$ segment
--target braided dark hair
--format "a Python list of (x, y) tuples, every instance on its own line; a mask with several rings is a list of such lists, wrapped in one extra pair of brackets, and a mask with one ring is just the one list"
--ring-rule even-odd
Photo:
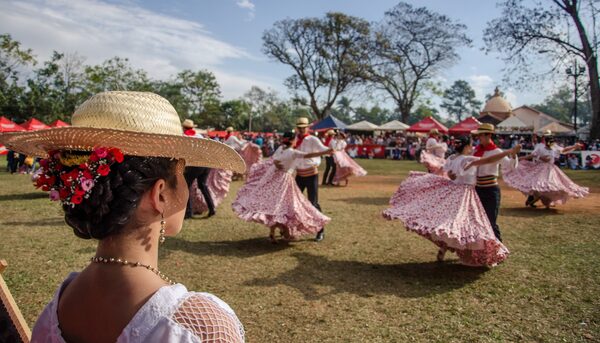
[(119, 232), (130, 220), (143, 194), (151, 188), (157, 180), (164, 179), (170, 187), (176, 188), (177, 182), (175, 168), (178, 161), (166, 158), (126, 156), (122, 163), (116, 163), (111, 166), (111, 170), (108, 175), (97, 180), (88, 198), (76, 206), (63, 205), (66, 223), (72, 227), (76, 236), (86, 239), (101, 239)]

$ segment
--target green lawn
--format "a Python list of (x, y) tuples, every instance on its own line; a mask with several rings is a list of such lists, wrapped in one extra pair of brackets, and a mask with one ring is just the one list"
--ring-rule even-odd
[[(600, 172), (585, 171), (567, 172), (574, 181), (593, 189), (590, 196), (550, 210), (523, 208), (523, 195), (504, 187), (500, 224), (505, 243), (512, 253), (506, 262), (492, 269), (463, 267), (449, 254), (445, 263), (435, 263), (436, 249), (432, 243), (405, 230), (399, 221), (385, 221), (380, 215), (390, 197), (409, 170), (423, 170), (416, 162), (359, 160), (369, 172), (368, 177), (353, 179), (347, 188), (321, 188), (320, 201), (325, 213), (333, 218), (323, 242), (304, 241), (288, 245), (271, 245), (266, 239), (268, 230), (263, 226), (241, 222), (229, 207), (241, 182), (234, 182), (230, 195), (213, 218), (187, 221), (180, 235), (167, 240), (162, 249), (161, 271), (193, 290), (212, 292), (230, 304), (244, 324), (250, 342), (600, 342)], [(77, 239), (63, 221), (59, 206), (47, 200), (47, 194), (35, 191), (26, 175), (8, 175), (3, 168), (0, 174), (0, 257), (10, 262), (4, 277), (30, 326), (68, 273), (83, 268), (94, 253), (94, 242)]]

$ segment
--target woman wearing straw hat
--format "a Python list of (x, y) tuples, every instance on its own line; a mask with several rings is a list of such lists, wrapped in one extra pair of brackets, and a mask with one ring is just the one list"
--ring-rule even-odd
[[(514, 156), (505, 156), (497, 162), (480, 166), (477, 169), (476, 191), (480, 199), (497, 238), (501, 241), (501, 233), (497, 221), (500, 206), (501, 196), (500, 189), (498, 185), (499, 165), (505, 173), (516, 168), (518, 164), (518, 159)], [(473, 156), (481, 158), (490, 157), (504, 152), (496, 146), (492, 139), (495, 129), (494, 125), (487, 123), (479, 124), (479, 126), (477, 130), (471, 132), (479, 138), (479, 144), (475, 149)]]
[(445, 154), (448, 148), (447, 143), (438, 141), (440, 136), (440, 132), (435, 128), (430, 130), (428, 139), (426, 143), (426, 150), (421, 152), (420, 161), (427, 168), (430, 173), (441, 175), (444, 173), (442, 169), (445, 163)]
[(544, 145), (538, 145), (530, 155), (520, 158), (521, 162), (516, 170), (505, 173), (504, 178), (505, 182), (510, 186), (517, 189), (528, 196), (525, 206), (536, 207), (535, 203), (540, 199), (547, 209), (552, 205), (565, 203), (570, 198), (581, 198), (586, 196), (589, 192), (589, 188), (579, 186), (572, 181), (564, 172), (554, 164), (555, 160), (561, 155), (580, 148), (579, 144), (563, 148), (554, 143), (554, 139), (551, 131), (547, 130), (543, 135)]
[[(323, 176), (322, 181), (322, 186), (329, 185), (333, 185), (333, 180), (336, 173), (336, 165), (333, 156), (329, 155), (330, 156), (325, 156), (326, 166)], [(329, 148), (333, 148), (333, 144), (335, 143), (336, 132), (331, 129), (326, 132), (326, 137), (324, 143), (325, 146)]]
[[(296, 182), (301, 192), (307, 191), (308, 198), (312, 205), (321, 211), (321, 208), (318, 201), (318, 168), (321, 162), (321, 157), (313, 157), (301, 160), (296, 167)], [(312, 136), (308, 133), (309, 119), (301, 116), (296, 122), (297, 135), (293, 148), (301, 151), (305, 153), (319, 153), (330, 150), (316, 137)], [(324, 238), (324, 227), (317, 234), (315, 240), (321, 242)], [(283, 165), (276, 163), (278, 168), (283, 169)]]
[(104, 92), (91, 97), (77, 109), (72, 118), (73, 126), (46, 130), (2, 135), (1, 139), (9, 148), (31, 156), (49, 156), (41, 161), (42, 170), (36, 182), (37, 187), (50, 193), (50, 199), (61, 203), (66, 222), (78, 237), (98, 240), (97, 251), (83, 270), (69, 275), (41, 314), (33, 330), (32, 341), (45, 342), (69, 342), (215, 341), (240, 342), (244, 340), (243, 329), (232, 309), (214, 295), (188, 291), (183, 285), (172, 282), (158, 267), (159, 245), (169, 236), (175, 235), (181, 230), (188, 194), (183, 172), (185, 165), (230, 169), (243, 173), (244, 165), (240, 157), (227, 146), (210, 140), (185, 137), (176, 111), (167, 100), (155, 94), (138, 92)]

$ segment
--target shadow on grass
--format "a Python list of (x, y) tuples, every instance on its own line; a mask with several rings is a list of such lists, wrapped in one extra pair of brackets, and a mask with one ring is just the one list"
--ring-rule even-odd
[(261, 237), (235, 241), (219, 241), (215, 242), (211, 241), (189, 241), (175, 237), (169, 237), (163, 246), (163, 252), (168, 254), (168, 250), (179, 250), (202, 256), (212, 255), (217, 256), (232, 256), (242, 258), (264, 255), (277, 252), (288, 248), (290, 246), (284, 243), (276, 244), (270, 243), (266, 237)]
[(54, 218), (50, 219), (45, 218), (36, 220), (28, 221), (12, 221), (2, 222), (2, 225), (17, 226), (28, 226), (32, 227), (47, 226), (58, 226), (65, 227), (66, 225), (64, 218)]
[(332, 199), (332, 201), (343, 202), (350, 204), (365, 205), (370, 205), (385, 206), (389, 204), (390, 197), (351, 197), (353, 198)]
[(552, 215), (562, 215), (562, 213), (559, 213), (557, 209), (551, 208), (546, 210), (543, 206), (540, 208), (530, 208), (524, 207), (506, 208), (502, 208), (500, 212), (500, 216), (519, 217), (531, 218), (536, 217), (542, 217)]
[(48, 194), (47, 193), (39, 192), (33, 192), (31, 193), (10, 194), (6, 194), (0, 195), (0, 201), (5, 201), (24, 200), (30, 200), (35, 199), (48, 198)]
[[(322, 256), (318, 256), (303, 252), (291, 254), (299, 261), (296, 268), (272, 278), (257, 279), (247, 282), (246, 285), (268, 287), (283, 285), (295, 288), (302, 293), (307, 300), (316, 300), (329, 295), (341, 293), (351, 293), (363, 297), (371, 297), (377, 294), (387, 294), (410, 298), (421, 297), (448, 292), (462, 287), (477, 280), (488, 268), (474, 268), (448, 262), (442, 263), (432, 262), (410, 263), (391, 265), (374, 264), (356, 261), (349, 261), (331, 260)], [(317, 286), (326, 290), (319, 293)]]

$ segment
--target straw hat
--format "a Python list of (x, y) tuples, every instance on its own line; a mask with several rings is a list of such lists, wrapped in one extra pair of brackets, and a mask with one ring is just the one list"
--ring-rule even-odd
[(429, 133), (431, 135), (438, 135), (440, 134), (438, 130), (439, 129), (434, 128), (430, 130)]
[(169, 102), (161, 96), (147, 92), (136, 92), (121, 91), (100, 93), (90, 98), (77, 108), (72, 117), (73, 126), (26, 132), (9, 133), (0, 135), (0, 142), (10, 149), (32, 156), (46, 156), (48, 151), (59, 150), (92, 151), (96, 146), (102, 146), (119, 148), (126, 155), (185, 159), (187, 166), (200, 166), (230, 170), (240, 173), (245, 173), (245, 163), (233, 149), (224, 144), (212, 140), (183, 136), (183, 132), (177, 112)]
[(197, 125), (190, 119), (185, 119), (182, 124), (183, 127), (189, 129), (197, 127)]
[(234, 130), (234, 128), (230, 126), (226, 128), (226, 132), (233, 132)]
[(326, 134), (326, 135), (331, 136), (329, 135), (334, 135), (337, 133), (333, 130), (331, 129), (327, 131)]
[(309, 122), (308, 118), (304, 117), (299, 117), (296, 122), (296, 127), (307, 127), (309, 126)]
[(495, 128), (493, 124), (485, 123), (481, 124), (480, 124), (477, 130), (474, 130), (470, 132), (473, 134), (491, 134), (495, 133)]
[(553, 134), (551, 130), (545, 130), (542, 134), (543, 137), (553, 136)]

